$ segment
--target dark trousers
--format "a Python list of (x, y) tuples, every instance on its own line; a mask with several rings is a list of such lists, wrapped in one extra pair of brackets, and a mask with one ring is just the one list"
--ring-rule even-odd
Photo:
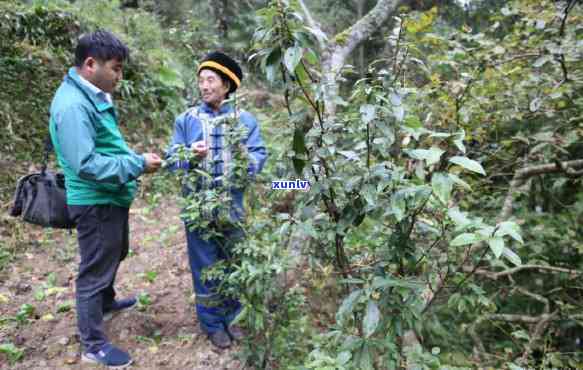
[(93, 205), (91, 206), (69, 206), (69, 210), (77, 225), (80, 260), (78, 275), (76, 281), (76, 300), (78, 329), (80, 334), (81, 342), (87, 352), (94, 352), (107, 342), (103, 326), (103, 312), (113, 305), (115, 296), (114, 283), (117, 271), (121, 261), (127, 256), (129, 245), (129, 227), (128, 223), (129, 209), (110, 205)]
[(198, 320), (204, 332), (209, 334), (218, 331), (225, 330), (238, 314), (241, 310), (241, 303), (236, 299), (224, 296), (217, 291), (221, 281), (205, 279), (203, 277), (204, 271), (216, 263), (229, 258), (229, 249), (242, 238), (242, 232), (239, 230), (232, 230), (225, 233), (224, 237), (220, 238), (212, 238), (205, 240), (199, 231), (189, 231), (187, 226), (186, 231), (188, 254), (196, 297), (196, 309)]

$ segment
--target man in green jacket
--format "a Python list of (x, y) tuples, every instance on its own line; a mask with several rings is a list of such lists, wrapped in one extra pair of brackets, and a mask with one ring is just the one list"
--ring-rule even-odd
[(93, 362), (116, 368), (124, 367), (132, 363), (129, 354), (108, 342), (103, 329), (104, 316), (136, 305), (136, 298), (116, 300), (113, 286), (120, 262), (127, 256), (129, 244), (128, 214), (137, 189), (136, 180), (142, 174), (156, 171), (161, 166), (161, 159), (154, 153), (137, 154), (128, 147), (118, 128), (117, 115), (111, 96), (117, 84), (122, 78), (122, 68), (129, 55), (129, 49), (111, 33), (103, 30), (81, 36), (75, 51), (75, 66), (71, 68), (57, 91), (51, 104), (50, 133), (59, 163), (65, 175), (68, 209), (77, 226), (80, 262), (76, 285), (76, 301), (78, 328), (84, 349), (82, 358), (84, 362)]

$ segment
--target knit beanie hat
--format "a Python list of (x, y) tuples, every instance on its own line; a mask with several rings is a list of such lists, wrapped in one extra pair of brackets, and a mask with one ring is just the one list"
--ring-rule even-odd
[(241, 68), (237, 62), (225, 54), (217, 51), (208, 54), (202, 61), (198, 68), (197, 74), (198, 76), (203, 69), (210, 69), (228, 78), (232, 83), (229, 93), (233, 92), (240, 86), (243, 75)]

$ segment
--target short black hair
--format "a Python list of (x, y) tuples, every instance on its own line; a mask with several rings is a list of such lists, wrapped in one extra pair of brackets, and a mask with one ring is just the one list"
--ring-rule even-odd
[(129, 59), (129, 48), (113, 34), (104, 30), (98, 30), (94, 32), (82, 35), (79, 40), (75, 50), (75, 66), (80, 67), (84, 64), (83, 63), (88, 57), (92, 57), (101, 62), (105, 62), (114, 59), (123, 62)]

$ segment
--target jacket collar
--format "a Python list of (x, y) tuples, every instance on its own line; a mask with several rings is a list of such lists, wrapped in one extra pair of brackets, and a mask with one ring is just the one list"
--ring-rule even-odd
[(82, 77), (78, 74), (75, 67), (71, 67), (69, 70), (65, 80), (72, 83), (79, 89), (83, 92), (85, 96), (89, 99), (99, 112), (102, 112), (109, 109), (113, 107), (112, 103), (107, 99), (106, 93), (97, 88), (93, 86), (88, 86), (89, 82), (80, 80)]
[(208, 114), (212, 116), (218, 116), (233, 112), (233, 108), (232, 104), (228, 103), (224, 104), (221, 105), (218, 112), (215, 112), (211, 106), (204, 102), (202, 102), (201, 107), (201, 111)]

